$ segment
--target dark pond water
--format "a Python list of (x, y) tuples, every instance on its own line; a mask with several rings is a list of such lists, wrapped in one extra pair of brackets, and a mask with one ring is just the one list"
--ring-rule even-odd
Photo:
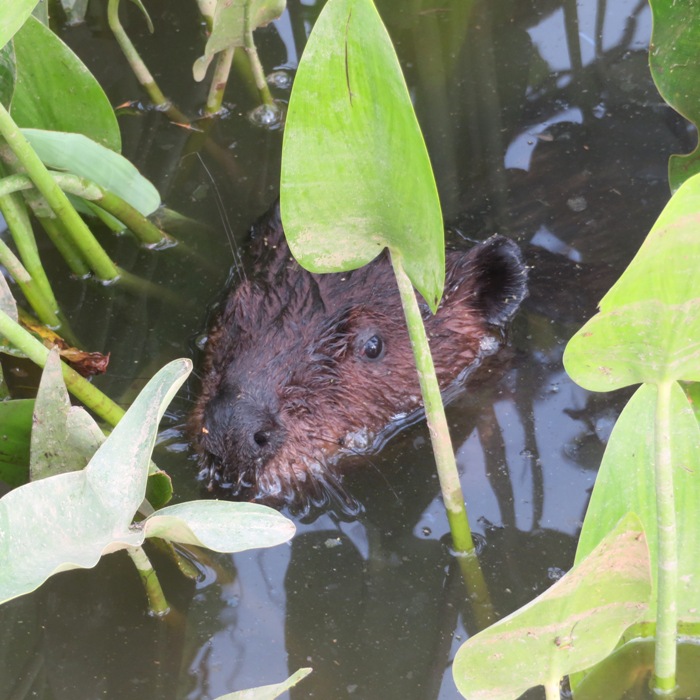
[[(531, 296), (512, 326), (511, 349), (447, 410), (473, 529), (483, 542), (482, 563), (496, 612), (501, 617), (533, 598), (572, 565), (578, 531), (607, 438), (626, 395), (590, 395), (569, 381), (560, 363), (564, 346), (635, 252), (668, 197), (666, 163), (670, 152), (689, 150), (689, 131), (659, 99), (645, 65), (651, 14), (643, 1), (511, 0), (469, 2), (378, 2), (398, 51), (430, 151), (449, 229), (476, 241), (498, 231), (521, 242), (531, 265)], [(459, 698), (451, 676), (451, 661), (460, 644), (480, 627), (445, 544), (447, 529), (424, 424), (404, 432), (348, 478), (348, 485), (366, 509), (352, 521), (328, 512), (301, 523), (292, 544), (231, 557), (211, 556), (204, 579), (194, 586), (161, 561), (163, 584), (176, 610), (165, 623), (148, 618), (135, 572), (125, 556), (110, 556), (93, 571), (61, 574), (37, 592), (0, 609), (0, 697), (53, 699), (136, 698), (204, 700), (238, 689), (280, 681), (301, 666), (313, 666), (314, 674), (292, 693), (292, 698), (410, 700)], [(276, 198), (282, 132), (255, 127), (245, 116), (257, 104), (245, 76), (237, 72), (228, 95), (229, 113), (211, 128), (211, 146), (191, 154), (188, 131), (168, 123), (160, 113), (131, 109), (120, 115), (125, 152), (158, 187), (167, 206), (198, 222), (171, 229), (183, 244), (164, 252), (141, 252), (128, 240), (104, 239), (118, 264), (172, 291), (169, 299), (68, 280), (50, 249), (44, 252), (64, 308), (90, 349), (112, 352), (109, 374), (96, 382), (125, 405), (156, 369), (172, 358), (196, 355), (196, 339), (205, 328), (208, 307), (224, 286), (232, 259), (230, 238), (243, 243), (248, 226)], [(135, 6), (122, 7), (125, 24), (166, 93), (191, 115), (204, 100), (205, 88), (191, 81), (191, 66), (203, 44), (193, 2), (156, 0), (147, 3), (157, 31), (149, 36)], [(59, 30), (98, 77), (116, 106), (143, 97), (109, 33), (100, 3), (91, 3), (88, 24)], [(290, 0), (286, 15), (257, 36), (265, 68), (292, 71), (321, 2)], [(194, 380), (170, 407), (155, 460), (173, 476), (178, 500), (199, 496), (195, 467), (181, 429), (196, 387)]]

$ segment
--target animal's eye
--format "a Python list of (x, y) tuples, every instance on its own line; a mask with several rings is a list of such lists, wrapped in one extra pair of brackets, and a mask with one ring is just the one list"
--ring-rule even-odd
[(384, 344), (382, 339), (380, 336), (375, 334), (365, 341), (361, 351), (362, 356), (369, 360), (377, 360), (384, 356)]

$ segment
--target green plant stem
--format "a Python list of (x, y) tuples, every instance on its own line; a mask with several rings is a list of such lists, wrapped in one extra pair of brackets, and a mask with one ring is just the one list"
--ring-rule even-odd
[(51, 304), (44, 296), (20, 261), (1, 238), (0, 241), (0, 262), (7, 270), (18, 285), (30, 305), (42, 323), (54, 329), (61, 327), (61, 322)]
[[(124, 410), (110, 399), (74, 370), (63, 362), (62, 369), (64, 380), (69, 391), (96, 414), (110, 425), (115, 426), (124, 414)], [(40, 367), (44, 367), (49, 351), (42, 343), (4, 312), (0, 309), (0, 335), (8, 340), (10, 344), (17, 348)]]
[(247, 30), (245, 36), (245, 50), (249, 60), (254, 79), (262, 101), (265, 105), (275, 108), (275, 103), (266, 80), (264, 70), (259, 58), (254, 42), (252, 30)]
[(127, 547), (126, 550), (136, 568), (145, 590), (147, 596), (150, 613), (155, 616), (162, 617), (166, 615), (169, 611), (169, 607), (160, 584), (156, 573), (147, 555), (141, 547)]
[[(63, 192), (78, 196), (93, 204), (112, 215), (124, 224), (144, 243), (148, 245), (157, 245), (167, 242), (172, 242), (171, 238), (151, 222), (132, 206), (117, 195), (104, 189), (98, 184), (86, 178), (71, 174), (49, 171), (50, 175), (59, 186)], [(25, 175), (11, 175), (0, 180), (0, 203), (4, 195), (20, 191), (32, 189), (34, 185), (29, 177)]]
[(457, 468), (441, 397), (440, 391), (428, 342), (414, 290), (398, 256), (392, 253), (391, 257), (405, 315), (423, 394), (426, 416), (436, 462), (439, 480), (446, 509), (455, 551), (464, 554), (475, 550), (468, 520)]
[(556, 679), (548, 682), (544, 687), (546, 700), (561, 700), (560, 684), (560, 680)]
[(671, 393), (675, 381), (665, 381), (657, 384), (657, 398), (655, 420), (655, 459), (658, 542), (658, 581), (655, 653), (654, 685), (657, 692), (670, 693), (675, 688), (677, 625), (677, 588), (678, 562), (673, 469), (671, 450), (671, 417), (670, 413)]
[(127, 202), (112, 192), (102, 190), (102, 198), (92, 201), (95, 205), (112, 215), (128, 227), (142, 243), (151, 246), (174, 242), (172, 238), (162, 231)]
[(10, 231), (24, 266), (35, 284), (50, 307), (54, 316), (58, 308), (58, 304), (40, 259), (38, 249), (24, 201), (16, 194), (0, 197), (0, 209)]
[(80, 254), (79, 250), (74, 245), (70, 237), (65, 234), (58, 219), (47, 217), (36, 217), (49, 238), (62, 256), (72, 273), (79, 278), (84, 278), (88, 277), (90, 273), (90, 269)]
[(85, 223), (81, 218), (14, 122), (4, 106), (0, 103), (0, 133), (29, 175), (56, 215), (63, 223), (90, 266), (101, 279), (107, 281), (115, 280), (119, 274), (117, 268), (96, 240)]
[(189, 124), (189, 119), (182, 113), (166, 98), (126, 33), (119, 19), (119, 0), (108, 0), (108, 23), (129, 64), (137, 79), (148, 94), (151, 101), (157, 108), (165, 113), (171, 120), (183, 124)]
[(218, 113), (221, 108), (225, 91), (232, 65), (235, 49), (232, 47), (218, 53), (215, 64), (214, 72), (205, 108), (205, 113), (211, 115)]

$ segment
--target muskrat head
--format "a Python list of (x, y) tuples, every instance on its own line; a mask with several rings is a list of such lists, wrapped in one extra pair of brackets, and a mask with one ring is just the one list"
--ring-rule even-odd
[[(202, 475), (209, 489), (227, 492), (234, 496), (303, 507), (328, 503), (353, 504), (339, 483), (338, 456), (367, 451), (385, 427), (422, 408), (419, 384), (401, 305), (388, 257), (385, 253), (368, 266), (346, 274), (313, 275), (303, 270), (289, 255), (278, 220), (274, 215), (258, 226), (260, 252), (254, 275), (231, 292), (208, 338), (201, 394), (191, 422)], [(500, 337), (498, 328), (510, 319), (525, 294), (525, 271), (517, 246), (503, 237), (493, 237), (468, 252), (448, 253), (446, 289), (438, 314), (433, 316), (423, 303), (422, 310), (441, 388), (445, 389), (459, 379), (485, 355), (496, 351)]]

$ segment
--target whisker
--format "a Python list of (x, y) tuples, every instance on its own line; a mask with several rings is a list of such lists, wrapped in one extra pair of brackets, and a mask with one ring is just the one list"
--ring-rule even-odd
[(214, 192), (217, 209), (221, 219), (223, 228), (232, 253), (233, 263), (236, 270), (243, 280), (247, 279), (240, 252), (237, 246), (232, 227), (218, 187), (214, 178), (199, 152), (194, 155), (196, 155), (201, 165), (208, 177), (212, 186)]

